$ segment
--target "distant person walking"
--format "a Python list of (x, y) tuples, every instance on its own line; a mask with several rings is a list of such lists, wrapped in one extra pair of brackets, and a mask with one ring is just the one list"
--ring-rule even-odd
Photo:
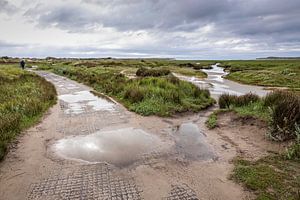
[(26, 64), (24, 59), (23, 58), (20, 62), (20, 65), (23, 70), (25, 69), (25, 64)]

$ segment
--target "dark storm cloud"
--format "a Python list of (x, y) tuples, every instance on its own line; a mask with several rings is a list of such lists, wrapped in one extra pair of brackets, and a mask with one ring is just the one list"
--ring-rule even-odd
[[(132, 55), (140, 53), (144, 55), (175, 55), (180, 56), (206, 54), (214, 55), (218, 52), (223, 55), (225, 50), (230, 54), (243, 51), (250, 55), (253, 51), (277, 53), (279, 49), (286, 52), (299, 52), (300, 46), (300, 0), (55, 0), (49, 1), (31, 0), (23, 0), (22, 18), (42, 29), (53, 27), (72, 33), (79, 33), (79, 37), (88, 33), (99, 34), (99, 42), (94, 46), (100, 46), (104, 43), (121, 48), (112, 50), (106, 49), (89, 49), (85, 47), (73, 48), (75, 53), (94, 52), (104, 55), (100, 52), (114, 52), (114, 55)], [(7, 13), (15, 7), (5, 0), (0, 0), (0, 13), (4, 11)], [(131, 44), (132, 39), (128, 42), (126, 37), (131, 34), (141, 43)], [(58, 52), (73, 51), (67, 48), (54, 50)], [(109, 37), (109, 33), (116, 34), (115, 38), (119, 43)], [(145, 37), (139, 36), (139, 32), (145, 33)], [(110, 27), (109, 31), (101, 29)]]
[(33, 14), (37, 19), (40, 26), (55, 26), (68, 31), (90, 31), (96, 26), (112, 27), (122, 31), (144, 30), (167, 31), (192, 31), (207, 24), (213, 23), (221, 30), (237, 34), (246, 35), (267, 34), (274, 33), (299, 32), (300, 28), (300, 0), (253, 0), (249, 1), (239, 0), (174, 0), (172, 1), (164, 0), (83, 0), (81, 4), (73, 4), (67, 2), (58, 6), (46, 7), (41, 7), (32, 13), (40, 13), (37, 15)]

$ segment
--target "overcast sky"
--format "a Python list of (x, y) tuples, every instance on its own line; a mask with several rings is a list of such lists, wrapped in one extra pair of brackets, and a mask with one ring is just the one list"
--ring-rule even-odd
[(44, 57), (48, 56), (63, 57), (171, 57), (186, 59), (244, 59), (268, 56), (300, 56), (300, 0), (50, 0), (0, 0), (0, 55), (27, 57)]

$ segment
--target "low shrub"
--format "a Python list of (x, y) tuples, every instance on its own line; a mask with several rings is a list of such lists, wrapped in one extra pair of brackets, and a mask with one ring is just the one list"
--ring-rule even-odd
[(156, 77), (165, 76), (170, 74), (171, 72), (170, 70), (166, 69), (159, 68), (155, 69), (153, 68), (149, 69), (149, 68), (142, 67), (137, 70), (136, 75), (140, 77), (150, 77), (148, 76)]
[(287, 91), (281, 90), (276, 90), (274, 91), (273, 91), (267, 94), (265, 98), (264, 99), (264, 105), (267, 106), (271, 107), (278, 104), (281, 100), (285, 98), (289, 98), (289, 96), (293, 95), (292, 93)]
[[(279, 94), (283, 96), (280, 98), (273, 98), (273, 105), (271, 106), (272, 114), (272, 119), (270, 124), (271, 128), (270, 133), (271, 138), (275, 140), (283, 141), (295, 138), (296, 137), (295, 132), (296, 131), (295, 126), (296, 124), (296, 126), (300, 124), (300, 96), (292, 93), (293, 92), (285, 92)], [(279, 96), (279, 95), (275, 93), (274, 96)], [(272, 102), (269, 99), (268, 103)]]
[[(97, 63), (93, 62), (80, 62), (78, 63), (74, 63), (74, 66), (79, 67), (80, 67), (84, 66), (89, 68), (92, 67), (96, 67), (97, 65)], [(69, 64), (71, 64), (70, 62)]]
[(210, 129), (215, 129), (213, 128), (217, 127), (217, 113), (212, 113), (209, 117), (207, 121), (205, 122), (207, 127)]
[(226, 94), (222, 94), (219, 98), (219, 104), (220, 108), (227, 108), (227, 109), (231, 107), (232, 106), (245, 106), (258, 101), (260, 100), (260, 97), (258, 95), (250, 93), (247, 93), (247, 94), (239, 96), (235, 95)]
[(171, 74), (167, 76), (167, 80), (173, 84), (178, 85), (180, 83), (180, 79)]
[(228, 109), (232, 106), (230, 105), (235, 105), (236, 100), (238, 97), (237, 95), (223, 94), (219, 97), (218, 101), (219, 107), (222, 109)]
[(177, 65), (180, 67), (185, 67), (192, 68), (196, 66), (195, 64), (191, 63), (181, 63)]
[(300, 125), (295, 125), (295, 131), (296, 139), (294, 143), (287, 149), (286, 158), (290, 160), (300, 160)]
[(249, 103), (253, 103), (256, 102), (260, 100), (260, 97), (258, 95), (251, 93), (247, 93), (247, 94), (239, 96), (234, 100), (236, 101), (235, 104), (237, 106), (245, 106), (251, 104)]
[(144, 92), (141, 87), (135, 86), (131, 87), (133, 86), (126, 88), (125, 91), (124, 98), (128, 100), (133, 103), (136, 103), (142, 101), (144, 98)]

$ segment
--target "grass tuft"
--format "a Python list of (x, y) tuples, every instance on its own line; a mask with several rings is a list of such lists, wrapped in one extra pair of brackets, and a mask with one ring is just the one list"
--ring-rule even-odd
[(296, 129), (296, 126), (300, 125), (300, 96), (288, 91), (274, 91), (265, 98), (265, 105), (268, 105), (272, 111), (272, 115), (270, 135), (273, 139), (282, 141), (292, 139), (296, 137), (295, 133)]
[(219, 98), (219, 107), (223, 109), (223, 108), (227, 108), (228, 109), (233, 106), (245, 106), (255, 102), (258, 102), (260, 99), (258, 95), (250, 93), (247, 93), (247, 94), (239, 96), (235, 95), (226, 94), (222, 94)]
[(207, 127), (210, 129), (213, 129), (217, 127), (217, 115), (216, 113), (212, 113), (208, 118), (206, 122), (205, 122)]
[(171, 72), (170, 70), (161, 68), (153, 68), (149, 69), (149, 68), (142, 67), (137, 70), (136, 75), (139, 77), (149, 77), (149, 76), (153, 77), (157, 77), (169, 75)]

